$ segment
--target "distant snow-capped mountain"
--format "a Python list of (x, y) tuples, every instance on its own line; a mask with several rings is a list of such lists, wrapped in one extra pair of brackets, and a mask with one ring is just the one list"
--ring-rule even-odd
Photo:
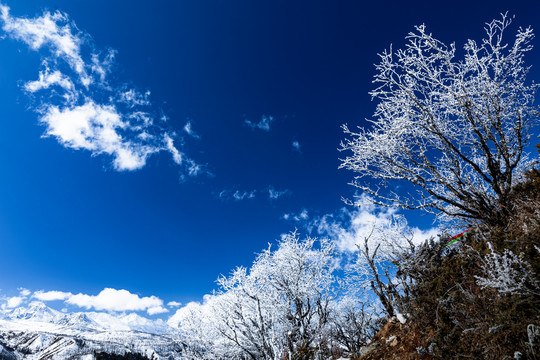
[(56, 360), (72, 358), (76, 359), (93, 360), (95, 353), (104, 352), (109, 354), (124, 355), (129, 353), (142, 355), (150, 359), (181, 359), (182, 345), (181, 339), (177, 332), (161, 319), (152, 320), (133, 313), (116, 315), (106, 313), (94, 312), (63, 313), (47, 307), (44, 303), (36, 301), (25, 307), (19, 307), (0, 315), (0, 359), (18, 360), (23, 359), (45, 359)]
[(14, 320), (27, 320), (43, 322), (49, 322), (53, 323), (65, 314), (47, 307), (43, 302), (35, 301), (30, 303), (27, 307), (18, 307), (6, 314), (6, 318)]

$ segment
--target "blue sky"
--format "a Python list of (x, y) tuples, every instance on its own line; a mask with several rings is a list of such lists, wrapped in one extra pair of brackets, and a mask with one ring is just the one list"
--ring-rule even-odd
[[(97, 294), (105, 288), (125, 289), (142, 297), (157, 296), (165, 302), (198, 300), (215, 288), (215, 278), (239, 265), (250, 265), (256, 254), (284, 233), (326, 214), (344, 214), (342, 197), (353, 197), (354, 189), (347, 184), (355, 175), (339, 169), (339, 142), (344, 138), (340, 124), (363, 125), (375, 108), (368, 95), (378, 53), (392, 45), (399, 48), (414, 25), (424, 23), (441, 40), (462, 45), (467, 38), (479, 39), (483, 34), (483, 24), (506, 11), (517, 16), (511, 34), (520, 26), (539, 28), (540, 3), (536, 1), (420, 2), (382, 1), (365, 4), (359, 1), (253, 1), (249, 0), (113, 1), (26, 0), (1, 2), (10, 9), (3, 19), (0, 44), (0, 244), (0, 289), (3, 294), (14, 295), (18, 288), (88, 294)], [(42, 18), (47, 11), (60, 33), (81, 42), (74, 53), (67, 43), (39, 42), (35, 34), (25, 38), (20, 27), (5, 29), (8, 20), (25, 27), (25, 20)], [(91, 112), (108, 123), (129, 118), (133, 126), (110, 128), (118, 133), (95, 133), (90, 140), (75, 138), (66, 121), (74, 117), (82, 119)], [(527, 59), (533, 66), (530, 79), (538, 79), (539, 52), (535, 49)], [(409, 214), (410, 223), (424, 229), (432, 227), (430, 219)]]

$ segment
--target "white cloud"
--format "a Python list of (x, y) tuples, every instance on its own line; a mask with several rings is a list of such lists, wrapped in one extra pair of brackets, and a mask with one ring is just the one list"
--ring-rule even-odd
[[(436, 228), (421, 229), (417, 227), (410, 227), (407, 223), (406, 219), (393, 208), (375, 206), (365, 197), (361, 197), (357, 203), (357, 207), (342, 208), (334, 213), (317, 216), (310, 215), (306, 208), (297, 213), (293, 212), (283, 214), (282, 219), (294, 222), (299, 226), (304, 228), (310, 233), (325, 237), (335, 242), (337, 247), (340, 251), (353, 252), (358, 250), (357, 244), (362, 245), (365, 239), (369, 239), (368, 246), (373, 249), (380, 244), (387, 244), (389, 239), (398, 247), (406, 246), (409, 239), (416, 245), (438, 235), (440, 231)], [(381, 245), (381, 252), (391, 249), (384, 249)]]
[(126, 290), (118, 290), (110, 288), (106, 288), (97, 295), (89, 295), (80, 293), (75, 295), (71, 295), (66, 301), (67, 303), (88, 309), (93, 308), (97, 310), (116, 311), (146, 311), (153, 314), (163, 312), (163, 300), (162, 300), (155, 296), (145, 297), (141, 297)]
[(270, 126), (273, 121), (274, 121), (274, 117), (265, 115), (264, 114), (259, 122), (253, 122), (247, 119), (244, 121), (247, 126), (253, 129), (259, 129), (265, 131), (270, 131)]
[(64, 300), (68, 299), (73, 294), (69, 292), (55, 291), (45, 291), (41, 290), (33, 293), (32, 297), (42, 301), (47, 301)]
[(242, 190), (226, 189), (221, 191), (217, 196), (220, 200), (227, 201), (231, 200), (234, 201), (238, 201), (254, 199), (257, 197), (257, 193), (260, 192), (262, 196), (266, 193), (270, 201), (276, 200), (291, 192), (288, 190), (277, 190), (272, 186), (258, 190), (256, 189), (250, 190)]
[(196, 139), (198, 139), (201, 137), (193, 130), (191, 122), (192, 121), (188, 121), (184, 127), (183, 129), (187, 134)]
[(169, 152), (175, 163), (183, 167), (182, 177), (199, 175), (203, 169), (176, 147), (173, 140), (175, 136), (174, 132), (166, 129), (163, 124), (156, 125), (154, 120), (165, 116), (152, 106), (149, 91), (141, 92), (129, 86), (107, 78), (112, 67), (115, 55), (115, 50), (102, 52), (97, 50), (88, 34), (81, 32), (66, 14), (58, 12), (53, 13), (47, 12), (34, 18), (18, 17), (11, 15), (8, 7), (0, 3), (0, 25), (8, 37), (23, 42), (42, 56), (42, 67), (37, 80), (27, 82), (23, 87), (26, 92), (32, 94), (38, 101), (34, 109), (39, 115), (41, 124), (46, 125), (45, 136), (55, 137), (61, 145), (74, 149), (82, 149), (90, 151), (92, 155), (106, 155), (112, 158), (114, 168), (119, 171), (140, 169), (145, 166), (148, 158), (152, 155), (162, 151)]
[[(149, 315), (153, 315), (165, 313), (170, 311), (164, 305), (163, 300), (155, 296), (143, 297), (123, 289), (119, 290), (111, 288), (106, 288), (96, 295), (90, 295), (81, 293), (75, 294), (67, 292), (53, 290), (49, 291), (40, 290), (33, 293), (27, 289), (19, 288), (20, 295), (1, 299), (5, 301), (0, 308), (4, 310), (18, 307), (27, 302), (28, 296), (41, 301), (64, 301), (64, 303), (87, 309), (102, 310), (110, 312), (141, 311), (146, 311)], [(176, 307), (181, 305), (180, 303), (173, 301), (166, 304), (171, 307)]]
[(306, 222), (309, 218), (309, 214), (307, 209), (302, 209), (301, 212), (297, 213), (286, 213), (282, 215), (283, 220), (288, 220), (298, 222), (303, 222), (305, 226), (308, 223)]
[(14, 296), (7, 299), (7, 305), (6, 303), (7, 308), (13, 308), (17, 307), (22, 304), (23, 300), (24, 302), (25, 297), (18, 296)]
[(9, 13), (9, 7), (0, 4), (0, 18), (3, 22), (2, 29), (10, 36), (15, 39), (25, 42), (31, 49), (36, 50), (48, 46), (55, 57), (64, 59), (79, 76), (82, 83), (86, 86), (90, 85), (91, 80), (87, 74), (85, 64), (80, 54), (82, 41), (79, 32), (74, 25), (70, 24), (68, 16), (64, 13), (58, 12), (53, 13), (45, 12), (43, 16), (32, 19), (12, 17)]
[(182, 305), (180, 302), (175, 301), (171, 301), (167, 303), (167, 306), (172, 307), (178, 307)]
[(271, 185), (268, 189), (268, 196), (270, 200), (276, 200), (281, 197), (285, 195), (290, 192), (287, 190), (277, 190), (273, 187)]
[[(307, 226), (321, 235), (326, 236), (335, 241), (339, 249), (343, 251), (357, 251), (357, 244), (362, 244), (367, 237), (369, 246), (373, 249), (379, 244), (386, 244), (390, 238), (393, 244), (400, 246), (405, 246), (409, 238), (413, 243), (418, 244), (438, 234), (438, 229), (432, 228), (424, 230), (414, 227), (409, 227), (404, 217), (397, 214), (395, 209), (378, 207), (370, 203), (365, 199), (361, 199), (359, 207), (353, 210), (347, 208), (343, 208), (336, 214), (329, 214), (313, 219)], [(382, 253), (386, 250), (381, 248)]]
[(131, 108), (139, 106), (146, 106), (152, 104), (149, 100), (150, 95), (150, 91), (146, 91), (143, 95), (133, 89), (128, 89), (120, 93), (118, 100), (126, 104)]
[[(94, 52), (91, 56), (91, 62), (90, 66), (92, 73), (94, 73), (101, 82), (106, 84), (105, 79), (111, 68), (114, 62), (114, 59), (116, 55), (116, 51), (112, 49), (108, 49), (104, 56), (100, 56)], [(146, 93), (149, 94), (149, 92)]]
[(39, 80), (32, 81), (28, 82), (24, 85), (24, 88), (27, 92), (32, 93), (39, 92), (37, 91), (48, 89), (52, 86), (58, 86), (66, 92), (62, 95), (67, 103), (72, 103), (77, 99), (78, 95), (76, 91), (75, 86), (71, 79), (66, 76), (57, 70), (51, 72), (49, 68), (44, 69), (46, 70), (39, 72)]
[(18, 288), (20, 295), (21, 296), (26, 298), (27, 297), (31, 294), (31, 291), (25, 288)]
[(90, 101), (83, 105), (70, 108), (59, 108), (55, 106), (50, 106), (45, 115), (41, 118), (41, 122), (47, 125), (46, 135), (56, 137), (60, 143), (67, 147), (90, 150), (95, 155), (106, 153), (113, 156), (115, 170), (135, 170), (144, 166), (149, 155), (160, 150), (158, 146), (150, 146), (125, 139), (119, 132), (125, 129), (129, 129), (130, 124), (123, 120), (121, 115), (113, 105), (102, 106)]
[(164, 313), (169, 312), (169, 310), (161, 306), (156, 306), (158, 307), (154, 307), (147, 309), (147, 313), (150, 315), (152, 315)]
[[(192, 176), (196, 176), (200, 174), (206, 166), (196, 163), (190, 159), (188, 159), (187, 164), (187, 173)], [(209, 175), (211, 174), (209, 173), (208, 173)]]
[(296, 141), (293, 141), (291, 145), (292, 145), (293, 149), (299, 152), (301, 152), (301, 146), (299, 142), (295, 140)]
[(229, 190), (225, 189), (227, 190), (223, 190), (218, 194), (218, 198), (224, 201), (231, 200), (236, 201), (240, 201), (250, 199), (254, 199), (256, 196), (257, 190)]
[(169, 135), (170, 134), (165, 134), (164, 139), (165, 139), (166, 147), (172, 155), (173, 157), (174, 162), (179, 165), (182, 163), (183, 159), (182, 155), (174, 145), (173, 140)]
[(238, 201), (246, 199), (252, 199), (255, 197), (256, 191), (257, 190), (247, 191), (240, 191), (238, 190), (234, 192), (232, 196), (236, 201)]
[(1, 309), (5, 311), (7, 308), (11, 309), (19, 306), (24, 302), (31, 293), (28, 289), (20, 287), (20, 288), (16, 289), (19, 291), (19, 296), (7, 297), (8, 298), (4, 297), (0, 298), (6, 302), (1, 305)]

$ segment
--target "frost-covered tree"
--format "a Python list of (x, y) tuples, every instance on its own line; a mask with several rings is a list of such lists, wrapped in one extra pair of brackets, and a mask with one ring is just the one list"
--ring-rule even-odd
[(376, 295), (383, 313), (389, 318), (405, 311), (404, 299), (408, 294), (411, 284), (406, 277), (396, 276), (396, 265), (392, 262), (407, 262), (407, 258), (415, 251), (415, 245), (425, 240), (415, 239), (405, 219), (396, 215), (391, 222), (385, 223), (373, 224), (372, 231), (364, 239), (360, 239), (357, 245), (358, 251), (356, 262), (351, 265), (346, 279), (349, 291), (356, 291), (355, 295), (359, 298), (368, 294)]
[[(468, 220), (477, 219), (490, 223), (498, 223), (511, 209), (510, 193), (513, 186), (522, 179), (523, 172), (533, 165), (526, 150), (532, 128), (538, 125), (538, 108), (533, 104), (537, 85), (527, 83), (526, 78), (529, 68), (524, 61), (524, 56), (532, 47), (533, 32), (531, 28), (520, 29), (510, 45), (504, 36), (512, 20), (505, 15), (499, 20), (495, 20), (485, 25), (486, 37), (479, 43), (471, 39), (465, 44), (463, 58), (459, 59), (455, 44), (447, 45), (429, 33), (424, 25), (416, 26), (416, 31), (408, 34), (405, 48), (397, 51), (389, 50), (379, 55), (381, 60), (377, 66), (374, 82), (378, 86), (369, 94), (378, 101), (371, 129), (350, 130), (347, 125), (342, 126), (349, 138), (342, 143), (341, 150), (353, 152), (342, 160), (341, 167), (358, 172), (353, 184), (376, 199), (377, 203), (411, 209), (422, 209), (441, 215)], [(413, 185), (418, 192), (400, 195), (392, 191), (383, 191), (394, 181), (404, 181)], [(380, 181), (375, 186), (361, 181), (365, 177)]]
[(228, 277), (223, 276), (218, 281), (220, 292), (208, 297), (203, 305), (191, 306), (180, 319), (179, 329), (188, 336), (186, 353), (193, 359), (285, 359), (314, 359), (318, 352), (325, 351), (324, 344), (331, 332), (330, 323), (332, 308), (332, 301), (336, 298), (339, 285), (335, 275), (336, 265), (334, 246), (330, 241), (322, 240), (317, 242), (310, 238), (301, 240), (295, 232), (283, 237), (275, 250), (268, 248), (259, 255), (250, 269), (239, 267)]
[(372, 299), (349, 295), (341, 298), (336, 302), (332, 320), (332, 339), (347, 355), (352, 356), (359, 355), (364, 347), (368, 345), (380, 326), (380, 320), (383, 316), (377, 303)]
[[(194, 302), (189, 303), (177, 311), (175, 315), (168, 321), (170, 325), (177, 328), (182, 336), (182, 340), (185, 346), (182, 352), (183, 357), (189, 360), (202, 359), (211, 360), (220, 359), (224, 353), (229, 355), (233, 352), (225, 341), (221, 338), (215, 325), (215, 303), (221, 299), (211, 295), (206, 295), (202, 304)], [(231, 355), (231, 359), (235, 358)]]

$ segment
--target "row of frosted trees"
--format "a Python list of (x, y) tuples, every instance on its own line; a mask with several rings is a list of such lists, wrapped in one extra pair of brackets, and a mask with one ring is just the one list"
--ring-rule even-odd
[(350, 292), (343, 276), (338, 255), (332, 242), (327, 240), (316, 241), (311, 238), (300, 239), (296, 232), (283, 237), (275, 250), (269, 248), (259, 255), (250, 269), (239, 267), (230, 276), (219, 278), (220, 292), (205, 297), (203, 304), (192, 303), (183, 308), (176, 318), (187, 345), (185, 355), (194, 359), (325, 359), (337, 353), (358, 353), (367, 342), (376, 327), (375, 323), (381, 314), (374, 304), (368, 312), (366, 298)]

